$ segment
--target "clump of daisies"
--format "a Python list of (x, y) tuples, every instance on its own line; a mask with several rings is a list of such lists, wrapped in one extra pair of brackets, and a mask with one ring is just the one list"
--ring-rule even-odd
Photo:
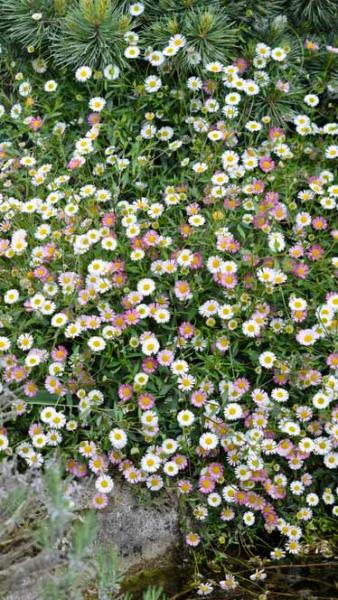
[[(217, 531), (217, 538), (259, 535), (275, 543), (269, 561), (304, 554), (313, 531), (324, 519), (330, 529), (337, 511), (335, 471), (338, 458), (338, 349), (335, 345), (338, 324), (337, 257), (334, 244), (338, 236), (334, 217), (338, 194), (334, 165), (338, 152), (334, 140), (338, 127), (332, 111), (321, 106), (322, 98), (306, 88), (287, 123), (265, 110), (267, 94), (292, 102), (293, 58), (289, 47), (261, 44), (231, 61), (200, 61), (187, 77), (175, 82), (170, 65), (173, 56), (189, 49), (189, 40), (181, 33), (169, 36), (166, 47), (144, 48), (136, 31), (128, 30), (123, 36), (125, 65), (108, 60), (100, 72), (88, 64), (77, 66), (70, 85), (48, 72), (48, 66), (34, 61), (31, 68), (13, 75), (11, 101), (0, 109), (5, 141), (0, 143), (1, 213), (0, 258), (4, 276), (0, 281), (0, 370), (6, 391), (0, 435), (0, 455), (15, 453), (22, 466), (39, 470), (55, 447), (65, 454), (67, 472), (75, 478), (94, 477), (91, 507), (104, 510), (116, 492), (116, 479), (155, 495), (168, 489), (184, 499), (192, 515), (185, 537), (187, 547), (196, 548)], [(199, 596), (237, 588), (237, 580), (225, 571), (219, 581), (199, 581), (196, 588)], [(129, 5), (130, 18), (139, 17), (146, 8), (138, 2)], [(267, 574), (259, 568), (251, 574), (251, 581), (263, 581)], [(129, 76), (132, 63), (140, 65), (134, 77)]]

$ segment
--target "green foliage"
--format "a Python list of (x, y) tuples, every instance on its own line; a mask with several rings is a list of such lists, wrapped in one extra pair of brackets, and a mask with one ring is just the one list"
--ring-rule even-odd
[[(86, 64), (94, 68), (101, 68), (111, 63), (126, 66), (124, 51), (128, 43), (124, 37), (127, 32), (135, 29), (143, 42), (157, 50), (163, 50), (170, 36), (179, 33), (186, 37), (188, 42), (183, 51), (177, 54), (171, 62), (173, 69), (187, 71), (212, 60), (226, 61), (233, 58), (241, 40), (241, 34), (244, 30), (246, 38), (256, 39), (258, 33), (265, 31), (268, 36), (266, 41), (271, 43), (281, 25), (288, 21), (298, 30), (291, 32), (295, 39), (309, 32), (334, 31), (334, 24), (338, 17), (338, 6), (335, 0), (272, 0), (268, 3), (264, 0), (182, 0), (145, 0), (145, 10), (138, 18), (132, 17), (129, 12), (130, 2), (114, 0), (0, 0), (1, 17), (0, 24), (0, 45), (9, 47), (13, 56), (22, 57), (22, 52), (38, 52), (46, 58), (51, 56), (58, 66), (76, 67)], [(133, 66), (138, 65), (138, 61), (134, 61)]]
[(124, 34), (131, 28), (131, 20), (128, 15), (124, 14), (118, 6), (118, 2), (111, 0), (80, 0), (72, 7), (61, 21), (53, 36), (53, 55), (57, 65), (66, 65), (79, 66), (85, 64), (92, 67), (102, 67), (113, 62), (120, 64), (124, 64), (123, 50), (126, 45), (123, 38)]
[(336, 0), (291, 0), (289, 7), (288, 13), (293, 22), (298, 26), (301, 26), (306, 29), (315, 30), (337, 30), (338, 14), (338, 4)]
[(120, 580), (120, 575), (116, 553), (112, 548), (108, 548), (99, 547), (99, 548), (96, 554), (97, 572), (97, 586), (99, 598), (100, 600), (104, 600), (106, 598), (110, 598), (113, 593), (118, 589), (118, 584)]
[(165, 16), (154, 23), (143, 33), (143, 42), (156, 49), (164, 48), (168, 43), (170, 36), (181, 34), (186, 38), (187, 44), (176, 56), (171, 59), (172, 68), (187, 70), (201, 66), (211, 61), (220, 61), (224, 62), (234, 56), (240, 40), (240, 29), (235, 27), (233, 22), (229, 20), (225, 12), (211, 7), (207, 10), (200, 8), (172, 16)]
[(287, 8), (288, 4), (288, 0), (269, 0), (268, 2), (265, 0), (219, 0), (220, 6), (229, 14), (238, 21), (243, 21), (249, 24), (252, 19), (261, 18), (270, 18), (280, 14), (283, 14)]
[(276, 89), (263, 89), (255, 104), (255, 108), (253, 109), (251, 99), (246, 99), (243, 107), (246, 111), (246, 115), (251, 114), (251, 118), (261, 118), (265, 115), (271, 119), (271, 124), (275, 126), (286, 126), (287, 124), (297, 113), (296, 107), (300, 102), (304, 94), (304, 89), (300, 87), (295, 87), (287, 94), (285, 94)]
[[(174, 14), (189, 15), (192, 10), (200, 9), (202, 10), (211, 9), (219, 6), (218, 0), (211, 0), (207, 2), (204, 0), (159, 0), (157, 3), (152, 0), (145, 0), (144, 4), (146, 8), (142, 16), (146, 19), (150, 16), (157, 18), (162, 17), (169, 13), (171, 17)], [(227, 6), (226, 11), (225, 12), (229, 15), (234, 11), (237, 15), (237, 10), (233, 11)]]
[(0, 31), (8, 38), (9, 42), (16, 44), (25, 49), (30, 46), (36, 48), (40, 48), (46, 46), (50, 37), (51, 31), (55, 25), (54, 19), (55, 15), (54, 8), (54, 3), (50, 0), (2, 0), (0, 4), (0, 11), (1, 15), (0, 22)]
[(187, 52), (192, 52), (200, 56), (203, 63), (216, 60), (223, 61), (228, 59), (234, 49), (238, 45), (239, 39), (239, 31), (228, 19), (226, 13), (220, 11), (212, 10), (205, 11), (198, 10), (187, 17), (186, 17), (183, 29), (188, 41), (187, 48)]
[(59, 16), (64, 16), (68, 8), (73, 0), (54, 0), (54, 10), (56, 15)]
[(143, 600), (165, 600), (165, 596), (163, 593), (163, 588), (151, 587), (143, 593)]

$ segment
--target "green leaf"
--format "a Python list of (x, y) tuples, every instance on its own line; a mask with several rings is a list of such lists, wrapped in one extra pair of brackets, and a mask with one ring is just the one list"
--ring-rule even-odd
[(54, 394), (50, 394), (48, 391), (39, 391), (36, 396), (30, 400), (27, 401), (28, 404), (37, 404), (46, 405), (55, 404), (59, 401), (60, 397)]

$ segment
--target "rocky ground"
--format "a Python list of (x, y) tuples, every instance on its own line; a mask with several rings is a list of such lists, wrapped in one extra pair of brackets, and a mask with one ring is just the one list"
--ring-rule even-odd
[[(122, 589), (133, 591), (144, 589), (150, 584), (163, 584), (175, 591), (180, 574), (180, 543), (179, 514), (177, 501), (167, 495), (162, 497), (156, 505), (150, 505), (143, 499), (137, 496), (129, 486), (117, 483), (109, 506), (97, 515), (97, 525), (95, 535), (91, 544), (93, 554), (98, 546), (108, 550), (113, 548), (117, 551), (119, 568), (123, 573)], [(64, 554), (60, 551), (60, 547), (41, 550), (40, 552), (32, 551), (32, 540), (25, 542), (28, 538), (27, 521), (34, 530), (34, 518), (39, 520), (47, 502), (43, 500), (43, 487), (40, 476), (35, 477), (13, 473), (7, 464), (0, 478), (7, 481), (1, 492), (1, 516), (3, 536), (2, 541), (5, 551), (0, 562), (0, 597), (9, 600), (44, 600), (45, 597), (41, 591), (47, 576), (64, 563)], [(77, 511), (85, 511), (89, 504), (93, 489), (91, 481), (81, 480), (72, 490), (71, 496)], [(4, 498), (8, 502), (14, 502), (24, 487), (29, 491), (29, 496), (20, 503), (20, 510), (13, 505), (14, 512), (5, 507)], [(13, 537), (13, 544), (8, 544), (8, 535)]]

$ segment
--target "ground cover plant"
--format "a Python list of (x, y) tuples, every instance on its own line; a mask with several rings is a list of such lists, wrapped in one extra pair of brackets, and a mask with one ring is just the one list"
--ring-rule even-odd
[[(337, 46), (330, 25), (335, 6), (333, 2), (317, 2), (315, 16), (308, 5), (307, 33), (295, 29), (301, 1), (288, 21), (279, 1), (267, 16), (259, 2), (255, 19), (250, 19), (251, 3), (242, 3), (248, 10), (220, 3), (113, 3), (103, 1), (71, 3), (7, 2), (4, 8), (2, 58), (0, 174), (0, 363), (3, 391), (0, 448), (4, 456), (15, 454), (23, 468), (39, 469), (56, 447), (62, 452), (68, 472), (78, 478), (94, 474), (92, 507), (106, 508), (117, 477), (148, 492), (151, 499), (165, 489), (175, 490), (191, 514), (185, 540), (199, 561), (215, 562), (216, 573), (195, 580), (195, 593), (200, 597), (237, 589), (243, 582), (224, 565), (224, 549), (234, 543), (263, 544), (264, 560), (286, 562), (319, 552), (331, 556), (336, 505), (338, 352), (337, 230), (336, 209), (338, 186), (334, 179), (337, 157)], [(261, 593), (266, 576), (263, 558), (251, 575), (252, 594)], [(16, 53), (20, 43), (27, 53)], [(312, 31), (319, 22), (321, 35)]]

